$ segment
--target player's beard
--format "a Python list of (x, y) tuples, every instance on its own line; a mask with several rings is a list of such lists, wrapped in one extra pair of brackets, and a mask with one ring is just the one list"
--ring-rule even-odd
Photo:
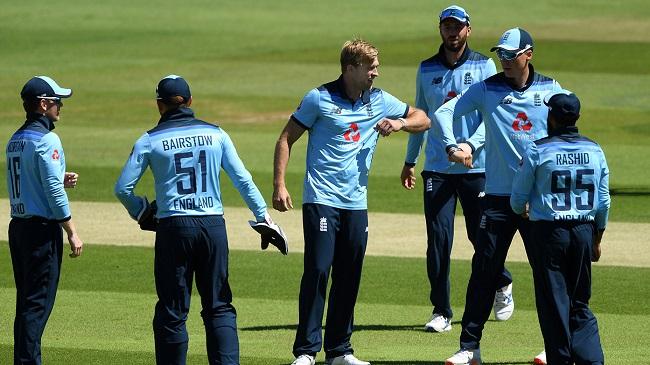
[(450, 41), (449, 39), (445, 39), (443, 43), (444, 48), (448, 51), (453, 52), (459, 52), (465, 45), (467, 40), (467, 36), (463, 37), (459, 36), (457, 41)]

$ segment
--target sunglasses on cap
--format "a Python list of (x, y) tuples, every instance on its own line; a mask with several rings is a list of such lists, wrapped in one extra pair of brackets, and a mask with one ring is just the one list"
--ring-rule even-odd
[(470, 20), (469, 15), (466, 13), (458, 9), (452, 9), (454, 8), (450, 9), (446, 9), (440, 14), (439, 19), (443, 20), (447, 18), (452, 17), (459, 19), (463, 19), (467, 24)]
[(500, 48), (496, 50), (496, 54), (499, 59), (505, 61), (511, 61), (515, 59), (530, 49), (530, 47), (527, 47), (521, 50), (507, 50)]

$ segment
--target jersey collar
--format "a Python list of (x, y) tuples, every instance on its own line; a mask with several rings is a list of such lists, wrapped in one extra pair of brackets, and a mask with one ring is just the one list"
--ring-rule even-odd
[(25, 123), (25, 124), (29, 124), (34, 123), (38, 125), (40, 125), (50, 131), (54, 129), (55, 127), (54, 122), (53, 122), (43, 114), (32, 112), (28, 112), (26, 117), (27, 119)]
[(158, 124), (170, 121), (177, 121), (189, 119), (194, 119), (194, 114), (193, 110), (187, 107), (180, 107), (180, 108), (168, 111), (162, 115), (158, 123)]
[(513, 90), (520, 92), (524, 92), (525, 91), (532, 85), (535, 78), (535, 71), (533, 66), (531, 62), (528, 65), (529, 70), (529, 74), (525, 84), (522, 88), (516, 88), (511, 85), (507, 80), (509, 80), (504, 76), (504, 80), (506, 80), (506, 84), (510, 86)]
[(449, 64), (445, 56), (444, 50), (444, 46), (442, 43), (440, 46), (437, 55), (439, 59), (441, 64), (447, 68), (452, 70), (457, 68), (461, 66), (466, 62), (469, 57), (470, 53), (472, 52), (467, 43), (466, 42), (465, 48), (459, 60), (453, 65)]
[[(335, 92), (341, 95), (341, 97), (348, 100), (354, 105), (355, 101), (348, 96), (345, 90), (345, 86), (343, 78), (343, 75), (340, 75), (338, 79), (333, 82), (334, 88), (335, 88)], [(372, 89), (364, 91), (361, 96), (361, 100), (364, 105), (370, 103), (370, 93)]]
[(551, 130), (548, 131), (549, 136), (571, 135), (575, 135), (579, 134), (578, 127), (576, 126), (563, 126), (565, 127), (561, 127)]

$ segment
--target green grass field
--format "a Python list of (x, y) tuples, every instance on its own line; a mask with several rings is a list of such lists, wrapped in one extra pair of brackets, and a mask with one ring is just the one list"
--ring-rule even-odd
[[(151, 364), (153, 360), (153, 341), (151, 321), (156, 300), (153, 281), (153, 250), (149, 248), (102, 246), (89, 246), (83, 257), (77, 260), (65, 259), (57, 303), (44, 337), (44, 358), (47, 364)], [(457, 349), (465, 287), (469, 275), (470, 261), (454, 261), (452, 265), (452, 304), (455, 312), (453, 332), (442, 335), (423, 332), (422, 327), (430, 312), (424, 258), (367, 257), (356, 311), (353, 344), (357, 353), (375, 364), (438, 364)], [(294, 253), (285, 258), (276, 252), (232, 251), (230, 258), (230, 279), (237, 310), (242, 364), (277, 365), (292, 361), (291, 348), (297, 322), (297, 296), (302, 266), (302, 256)], [(645, 298), (650, 286), (647, 280), (650, 268), (594, 267), (592, 306), (598, 318), (607, 362), (611, 364), (642, 364), (646, 359), (645, 346), (650, 340), (650, 334), (646, 331), (648, 311)], [(510, 321), (501, 323), (491, 321), (487, 324), (482, 347), (485, 364), (528, 364), (542, 346), (534, 305), (530, 268), (524, 263), (510, 263), (509, 267), (515, 280), (516, 313)], [(14, 291), (7, 244), (0, 244), (0, 314), (0, 350), (0, 363), (6, 364), (11, 355), (11, 329)], [(199, 313), (200, 303), (195, 291), (195, 298), (188, 323), (190, 334), (190, 364), (206, 363), (203, 328)]]
[[(381, 66), (377, 85), (406, 101), (413, 103), (416, 66), (438, 49), (437, 12), (451, 3), (435, 0), (353, 2), (333, 1), (190, 0), (185, 2), (108, 0), (104, 1), (64, 0), (55, 3), (38, 0), (4, 4), (0, 13), (0, 140), (6, 141), (25, 118), (18, 92), (30, 76), (45, 74), (74, 89), (74, 96), (66, 102), (56, 131), (64, 142), (68, 170), (80, 172), (79, 187), (69, 192), (70, 200), (113, 201), (113, 184), (136, 138), (159, 120), (153, 96), (159, 78), (172, 73), (183, 75), (192, 87), (197, 117), (219, 123), (231, 136), (243, 160), (267, 199), (271, 197), (273, 147), (283, 125), (308, 89), (338, 77), (338, 53), (342, 42), (358, 34), (379, 46)], [(536, 42), (533, 63), (538, 71), (554, 78), (580, 96), (583, 107), (580, 130), (603, 145), (610, 167), (613, 196), (612, 221), (650, 222), (650, 108), (650, 5), (644, 0), (583, 0), (572, 2), (551, 0), (541, 2), (459, 1), (472, 15), (471, 47), (486, 54), (505, 29), (520, 26), (530, 31)], [(66, 261), (57, 303), (44, 338), (46, 364), (152, 364), (153, 348), (150, 326), (154, 302), (151, 249), (106, 247), (89, 244), (82, 259)], [(459, 323), (449, 335), (430, 335), (419, 330), (430, 312), (423, 259), (367, 257), (356, 318), (357, 330), (352, 340), (360, 356), (379, 364), (436, 364), (457, 349)], [(300, 255), (281, 256), (265, 253), (233, 251), (231, 255), (232, 283), (238, 310), (243, 364), (288, 364), (297, 316), (296, 296), (302, 263)], [(599, 319), (608, 364), (645, 363), (650, 313), (644, 297), (649, 290), (648, 268), (595, 267), (593, 307)], [(517, 312), (510, 322), (488, 324), (482, 344), (487, 364), (525, 364), (542, 348), (534, 306), (528, 265), (511, 264), (516, 283)], [(407, 137), (399, 134), (380, 141), (370, 178), (369, 210), (378, 212), (421, 213), (421, 193), (402, 190), (398, 183)], [(0, 244), (0, 365), (9, 362), (15, 289), (6, 244)], [(294, 148), (287, 179), (296, 206), (300, 205), (306, 141), (305, 137)], [(452, 269), (455, 318), (461, 317), (470, 262), (457, 260)], [(194, 306), (191, 322), (190, 364), (206, 363), (198, 305)], [(240, 207), (243, 203), (229, 182), (224, 181), (224, 204)], [(152, 197), (151, 178), (147, 173), (139, 189)], [(0, 197), (6, 197), (5, 179), (0, 179)]]

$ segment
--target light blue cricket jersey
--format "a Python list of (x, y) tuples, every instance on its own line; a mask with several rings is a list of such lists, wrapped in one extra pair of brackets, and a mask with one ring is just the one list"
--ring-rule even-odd
[[(473, 84), (481, 81), (495, 74), (497, 70), (493, 60), (466, 47), (459, 61), (454, 65), (449, 65), (444, 54), (444, 49), (442, 44), (437, 54), (421, 63), (417, 73), (416, 82), (416, 97), (415, 106), (425, 111), (432, 121), (435, 111), (443, 104), (452, 99)], [(449, 162), (446, 147), (442, 142), (440, 128), (432, 128), (426, 131), (409, 135), (405, 163), (412, 165), (416, 164), (423, 143), (426, 138), (424, 170), (452, 174), (484, 172), (485, 155), (483, 146), (485, 139), (485, 130), (480, 113), (475, 111), (461, 117), (461, 121), (453, 124), (453, 132), (457, 143), (465, 142), (471, 145), (475, 151), (473, 155), (474, 167), (470, 170), (462, 164)]]
[(513, 211), (519, 214), (523, 213), (526, 202), (529, 202), (529, 216), (531, 221), (560, 221), (564, 220), (583, 221), (595, 221), (598, 229), (604, 229), (607, 223), (610, 205), (609, 182), (609, 172), (604, 153), (598, 144), (579, 134), (577, 127), (567, 127), (553, 132), (550, 136), (537, 141), (526, 151), (520, 168), (514, 179), (512, 193), (510, 200)]
[(486, 132), (485, 141), (486, 160), (485, 164), (486, 180), (485, 193), (493, 195), (510, 196), (512, 188), (512, 181), (524, 151), (533, 141), (547, 136), (547, 117), (548, 109), (542, 102), (547, 93), (561, 90), (559, 83), (549, 77), (536, 73), (531, 65), (529, 65), (529, 78), (524, 88), (520, 90), (512, 89), (502, 71), (482, 82), (473, 85), (460, 95), (441, 106), (435, 113), (435, 118), (442, 129), (444, 146), (456, 144), (452, 126), (462, 116), (477, 110), (482, 114)]
[(133, 192), (135, 186), (149, 165), (154, 176), (157, 208), (156, 217), (216, 215), (223, 215), (223, 209), (220, 191), (220, 169), (224, 169), (258, 221), (265, 220), (266, 205), (262, 196), (239, 157), (229, 136), (218, 126), (195, 119), (193, 111), (188, 108), (181, 108), (164, 114), (157, 126), (142, 135), (136, 142), (132, 152), (127, 161), (115, 186), (115, 194), (127, 209), (132, 218), (137, 219), (144, 209), (143, 198), (136, 196)]
[(7, 186), (11, 209), (11, 217), (18, 217), (22, 218), (39, 217), (60, 222), (70, 220), (70, 211), (67, 195), (64, 189), (65, 157), (61, 142), (58, 136), (53, 131), (55, 124), (42, 114), (28, 113), (26, 123), (12, 135), (6, 147), (7, 177)]
[(393, 119), (407, 116), (409, 106), (383, 90), (374, 88), (363, 93), (362, 97), (355, 102), (347, 97), (342, 77), (338, 79), (308, 92), (292, 116), (293, 120), (309, 131), (303, 197), (303, 203), (316, 203), (343, 209), (358, 210), (367, 209), (367, 194), (368, 174), (379, 134), (373, 127), (385, 117)]

